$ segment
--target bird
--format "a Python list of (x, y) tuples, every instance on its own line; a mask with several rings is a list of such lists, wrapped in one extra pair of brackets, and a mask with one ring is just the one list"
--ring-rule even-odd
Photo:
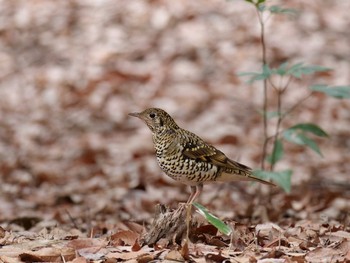
[(249, 181), (254, 181), (273, 186), (273, 183), (256, 177), (252, 174), (252, 169), (247, 166), (228, 158), (224, 153), (205, 141), (195, 134), (178, 126), (172, 117), (165, 111), (159, 108), (148, 108), (141, 112), (129, 113), (129, 115), (140, 119), (147, 125), (151, 132), (157, 160), (162, 171), (171, 178), (179, 182), (190, 186), (191, 192), (187, 204), (192, 204), (196, 198), (200, 195), (203, 189), (203, 185), (207, 183), (218, 182)]

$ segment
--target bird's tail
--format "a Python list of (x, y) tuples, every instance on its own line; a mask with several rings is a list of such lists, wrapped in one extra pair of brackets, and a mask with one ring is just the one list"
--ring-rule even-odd
[(253, 181), (255, 181), (265, 184), (265, 185), (276, 186), (275, 184), (269, 181), (267, 181), (263, 179), (261, 179), (252, 175), (250, 175), (249, 178)]
[(250, 170), (243, 170), (239, 169), (233, 173), (230, 171), (231, 172), (223, 171), (221, 174), (216, 180), (219, 181), (223, 182), (242, 181), (253, 181), (262, 183), (268, 185), (272, 186), (276, 186), (274, 183), (267, 181), (263, 179), (257, 178), (259, 177), (254, 176)]

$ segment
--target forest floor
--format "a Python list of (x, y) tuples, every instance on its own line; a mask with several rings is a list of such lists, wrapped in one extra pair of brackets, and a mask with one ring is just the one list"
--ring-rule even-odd
[[(243, 182), (206, 185), (198, 201), (234, 229), (232, 237), (221, 234), (193, 209), (197, 224), (191, 227), (190, 243), (159, 240), (156, 244), (142, 246), (139, 241), (151, 224), (159, 203), (174, 208), (188, 199), (190, 191), (187, 186), (176, 183), (162, 173), (156, 162), (150, 130), (140, 121), (127, 115), (151, 107), (161, 107), (173, 116), (179, 125), (199, 135), (234, 159), (252, 167), (260, 167), (263, 138), (262, 119), (259, 111), (262, 107), (262, 83), (247, 84), (237, 73), (247, 71), (258, 71), (261, 66), (260, 30), (254, 7), (243, 1), (212, 0), (208, 1), (78, 0), (64, 1), (46, 0), (28, 1), (0, 1), (0, 262), (151, 262), (174, 261), (209, 262), (350, 262), (350, 102), (317, 94), (300, 105), (283, 123), (282, 129), (300, 122), (314, 122), (328, 132), (329, 138), (317, 140), (324, 157), (320, 157), (309, 149), (285, 143), (283, 160), (277, 164), (276, 170), (293, 169), (292, 190), (287, 194), (281, 189)], [(266, 30), (267, 55), (270, 65), (276, 66), (285, 61), (330, 67), (332, 71), (307, 77), (292, 83), (283, 102), (283, 108), (287, 109), (305, 96), (311, 84), (350, 85), (350, 1), (290, 0), (287, 6), (299, 10), (297, 17), (274, 15), (268, 20)], [(272, 108), (277, 102), (272, 90), (269, 104)], [(284, 4), (276, 0), (270, 4)]]

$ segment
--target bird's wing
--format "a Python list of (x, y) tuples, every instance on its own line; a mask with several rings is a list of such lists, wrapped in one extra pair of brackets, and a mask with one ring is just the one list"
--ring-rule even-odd
[(213, 146), (208, 144), (199, 137), (192, 133), (188, 132), (188, 136), (184, 136), (178, 137), (180, 141), (176, 142), (184, 146), (183, 153), (185, 157), (211, 163), (223, 169), (222, 178), (218, 178), (218, 180), (226, 181), (235, 180), (233, 179), (242, 180), (247, 180), (258, 181), (265, 184), (274, 185), (274, 184), (256, 177), (252, 175), (252, 169), (249, 167), (228, 158), (224, 153), (217, 149)]
[(224, 153), (217, 149), (213, 146), (206, 143), (202, 139), (195, 135), (191, 133), (190, 136), (185, 136), (177, 137), (182, 139), (181, 145), (184, 145), (183, 154), (188, 158), (190, 158), (204, 161), (209, 162), (215, 165), (231, 169), (240, 169), (249, 172), (251, 169), (248, 167), (239, 163), (229, 159)]

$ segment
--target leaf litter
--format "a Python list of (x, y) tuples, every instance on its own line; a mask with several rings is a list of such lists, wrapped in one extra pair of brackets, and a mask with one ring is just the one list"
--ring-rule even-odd
[[(206, 186), (199, 202), (234, 228), (232, 236), (225, 236), (203, 221), (191, 230), (191, 244), (176, 243), (160, 240), (152, 247), (139, 245), (139, 239), (152, 222), (156, 204), (161, 203), (174, 207), (188, 197), (188, 188), (175, 183), (161, 174), (155, 159), (150, 135), (146, 128), (127, 118), (127, 113), (150, 106), (165, 107), (181, 124), (215, 144), (231, 157), (257, 168), (260, 160), (261, 125), (258, 111), (261, 99), (256, 87), (247, 87), (234, 73), (257, 67), (259, 45), (252, 20), (255, 14), (245, 3), (210, 1), (203, 3), (178, 1), (102, 1), (98, 3), (75, 1), (4, 1), (0, 11), (3, 18), (0, 58), (1, 63), (0, 86), (0, 185), (0, 262), (148, 262), (152, 261), (231, 262), (350, 262), (350, 218), (348, 174), (350, 170), (349, 141), (350, 104), (345, 100), (331, 100), (320, 94), (303, 108), (294, 113), (305, 122), (316, 122), (329, 133), (331, 139), (320, 143), (325, 158), (321, 159), (298, 147), (288, 146), (285, 150), (289, 156), (281, 162), (281, 167), (294, 167), (292, 193), (243, 183)], [(350, 52), (348, 43), (349, 5), (346, 1), (320, 5), (317, 1), (294, 0), (287, 3), (302, 11), (299, 18), (291, 20), (280, 16), (270, 20), (274, 34), (268, 31), (272, 62), (277, 63), (286, 59), (301, 60), (334, 68), (334, 72), (320, 75), (321, 80), (339, 86), (350, 83), (349, 65), (342, 57)], [(301, 96), (295, 89), (285, 101), (292, 104)], [(319, 28), (319, 21), (325, 29)]]

